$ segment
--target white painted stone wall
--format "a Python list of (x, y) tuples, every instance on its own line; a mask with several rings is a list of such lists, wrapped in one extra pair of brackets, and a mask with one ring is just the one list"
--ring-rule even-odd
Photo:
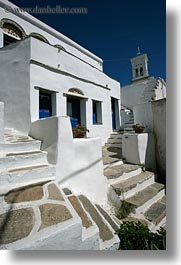
[(134, 133), (123, 134), (122, 146), (123, 150), (123, 157), (127, 160), (125, 161), (132, 164), (136, 164), (140, 165), (143, 164), (147, 170), (155, 172), (156, 170), (155, 146), (155, 141), (154, 137), (152, 133), (138, 133), (140, 134)]
[[(59, 54), (57, 49), (49, 45), (31, 37), (8, 47), (0, 50), (0, 77), (3, 82), (3, 87), (0, 88), (0, 100), (5, 101), (5, 115), (6, 127), (12, 127), (27, 134), (32, 122), (39, 119), (39, 92), (39, 88), (50, 90), (55, 92), (55, 101), (57, 105), (55, 112), (56, 115), (67, 115), (66, 104), (66, 94), (70, 88), (76, 88), (81, 89), (87, 99), (86, 104), (86, 126), (90, 131), (89, 137), (101, 137), (104, 144), (112, 131), (111, 96), (118, 100), (118, 111), (120, 108), (120, 84), (103, 73), (83, 62), (69, 55), (62, 51)], [(102, 124), (94, 125), (92, 119), (92, 100), (97, 100), (102, 102)], [(119, 130), (120, 120), (120, 116), (118, 112), (117, 117), (117, 127)], [(29, 67), (29, 60), (37, 61), (31, 63)]]
[(122, 144), (123, 152), (123, 156), (126, 160), (126, 162), (133, 164), (139, 164), (137, 165), (144, 164), (145, 166), (146, 158), (146, 153), (148, 141), (148, 134), (146, 133), (135, 134), (137, 133), (133, 134), (125, 134), (123, 135)]
[(152, 102), (153, 116), (153, 122), (154, 134), (156, 138), (156, 160), (157, 164), (158, 178), (163, 181), (165, 181), (166, 177), (166, 99), (163, 99), (158, 101)]
[(135, 124), (140, 123), (144, 124), (145, 128), (144, 132), (153, 132), (153, 115), (152, 106), (152, 102), (147, 102), (145, 103), (141, 103), (137, 105), (133, 108), (134, 118), (134, 122)]
[[(32, 122), (39, 119), (39, 92), (39, 88), (50, 90), (55, 92), (56, 111), (55, 115), (67, 115), (66, 104), (66, 94), (70, 88), (77, 88), (83, 91), (86, 98), (86, 126), (90, 131), (89, 137), (101, 137), (104, 144), (112, 131), (111, 97), (118, 99), (118, 108), (120, 108), (120, 84), (103, 73), (81, 61), (69, 55), (62, 51), (58, 53), (57, 49), (49, 45), (31, 37), (6, 48), (0, 49), (0, 77), (3, 82), (3, 87), (0, 87), (0, 100), (5, 101), (5, 115), (6, 127), (12, 127), (24, 133), (28, 133)], [(92, 119), (93, 110), (92, 105), (92, 100), (97, 100), (102, 102), (102, 124), (94, 125)], [(117, 119), (117, 128), (119, 129), (120, 120), (119, 113)], [(29, 65), (30, 59), (37, 62)], [(58, 66), (59, 62), (61, 66)]]
[[(156, 100), (167, 97), (166, 96), (166, 88), (164, 83), (160, 83), (160, 78), (149, 77), (148, 79), (133, 82), (129, 85), (121, 87), (121, 104), (126, 107), (133, 110), (133, 106), (134, 107), (138, 104), (145, 102), (151, 101), (153, 96)], [(156, 86), (157, 82), (159, 84)]]
[(158, 174), (163, 178), (165, 178), (166, 174), (166, 99), (162, 99), (160, 100), (154, 101), (141, 104), (137, 105), (134, 109), (134, 113), (135, 123), (142, 123), (146, 126), (145, 131), (146, 132), (151, 132), (154, 134), (155, 142), (156, 157), (157, 167)]
[(0, 142), (3, 142), (4, 138), (4, 103), (2, 102), (0, 102)]
[[(70, 187), (75, 194), (84, 194), (93, 201), (101, 204), (105, 204), (107, 200), (107, 186), (106, 179), (103, 174), (102, 151), (100, 138), (73, 139), (71, 126), (69, 117), (51, 117), (53, 118), (44, 119), (34, 122), (31, 127), (30, 135), (35, 138), (43, 141), (42, 146), (42, 150), (48, 151), (48, 158), (49, 162), (56, 164), (56, 176), (57, 180), (62, 187)], [(54, 132), (52, 135), (52, 128), (54, 128)]]
[(29, 68), (30, 50), (30, 43), (26, 42), (20, 42), (16, 44), (11, 45), (3, 49), (0, 49), (0, 78), (1, 82), (0, 87), (0, 101), (4, 102), (4, 111), (5, 127), (14, 128), (26, 134), (29, 130), (31, 122), (30, 109), (30, 72)]
[[(102, 68), (103, 63), (102, 59), (98, 57), (62, 34), (58, 32), (29, 14), (24, 12), (19, 12), (15, 13), (7, 12), (6, 13), (5, 8), (9, 7), (12, 8), (16, 8), (18, 7), (6, 0), (1, 0), (0, 3), (0, 20), (4, 18), (7, 18), (12, 20), (19, 24), (24, 30), (27, 36), (31, 34), (32, 33), (37, 33), (45, 37), (49, 42), (53, 46), (57, 44), (65, 48), (67, 51), (85, 61), (98, 69), (102, 71), (103, 66)], [(0, 42), (2, 42), (3, 36), (1, 33), (0, 38)]]

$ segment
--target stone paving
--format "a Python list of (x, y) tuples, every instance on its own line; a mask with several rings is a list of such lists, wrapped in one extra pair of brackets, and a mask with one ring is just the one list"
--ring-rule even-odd
[(55, 225), (65, 222), (70, 219), (74, 219), (69, 209), (69, 204), (66, 203), (64, 198), (59, 188), (55, 182), (47, 183), (31, 186), (25, 188), (13, 190), (4, 196), (1, 196), (0, 201), (1, 201), (0, 220), (0, 244), (2, 245), (12, 243), (21, 239), (26, 239), (32, 232), (32, 240), (34, 236), (42, 230), (50, 227), (56, 229)]

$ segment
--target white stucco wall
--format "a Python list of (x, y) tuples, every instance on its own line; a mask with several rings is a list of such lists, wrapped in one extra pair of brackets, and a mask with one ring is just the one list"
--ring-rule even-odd
[(144, 124), (145, 128), (144, 132), (153, 132), (153, 117), (152, 106), (152, 102), (145, 102), (147, 103), (142, 103), (137, 105), (133, 108), (134, 118), (134, 122), (135, 124), (140, 123)]
[(143, 94), (144, 90), (147, 85), (148, 80), (146, 79), (147, 80), (142, 80), (134, 82), (132, 84), (125, 86), (124, 85), (121, 89), (122, 101), (122, 105), (128, 108), (133, 110), (133, 107), (140, 103), (141, 103), (141, 95)]
[(142, 123), (146, 126), (145, 131), (146, 132), (152, 132), (154, 135), (155, 146), (156, 156), (156, 160), (158, 176), (160, 178), (165, 179), (166, 173), (166, 99), (163, 99), (155, 101), (140, 104), (135, 107), (134, 106), (134, 111), (135, 123)]
[[(101, 142), (100, 138), (77, 139), (73, 139), (71, 126), (69, 117), (51, 117), (53, 118), (44, 119), (34, 122), (31, 127), (30, 135), (35, 138), (43, 141), (41, 149), (48, 152), (48, 156), (49, 162), (53, 162), (56, 166), (56, 178), (59, 183), (62, 187), (68, 187), (76, 194), (82, 193), (88, 196), (93, 202), (97, 202), (102, 204), (106, 203), (107, 199), (107, 186), (106, 179), (103, 174), (102, 151)], [(54, 132), (52, 135), (52, 126), (54, 128)]]
[(30, 71), (29, 67), (30, 53), (30, 43), (25, 41), (14, 44), (0, 50), (0, 81), (1, 79), (0, 88), (0, 101), (4, 102), (4, 111), (5, 127), (14, 128), (22, 132), (28, 133), (31, 123), (30, 108)]
[(167, 180), (166, 179), (166, 99), (162, 99), (162, 100), (152, 102), (153, 116), (153, 121), (154, 133), (156, 140), (156, 157), (158, 174), (158, 178), (163, 181)]
[[(38, 87), (56, 92), (57, 111), (56, 115), (67, 115), (66, 103), (67, 99), (64, 93), (67, 93), (70, 88), (77, 88), (82, 91), (87, 99), (85, 99), (86, 103), (86, 126), (90, 132), (87, 136), (94, 137), (101, 137), (104, 144), (112, 131), (111, 96), (118, 100), (118, 108), (117, 112), (119, 113), (120, 105), (120, 84), (106, 75), (79, 60), (72, 57), (63, 52), (58, 53), (56, 49), (31, 37), (29, 40), (23, 40), (31, 42), (31, 57), (38, 63), (32, 63), (30, 69), (31, 99), (31, 113), (32, 121), (39, 119), (39, 91), (34, 87)], [(96, 100), (102, 102), (102, 124), (93, 124), (92, 117), (92, 100)], [(120, 117), (118, 113), (117, 124), (120, 124)], [(39, 61), (43, 64), (38, 64)], [(60, 62), (60, 67), (57, 66)], [(46, 67), (47, 65), (53, 68)], [(49, 56), (45, 56), (46, 53)], [(108, 85), (108, 90), (106, 86), (106, 85)]]
[(151, 171), (156, 172), (156, 168), (155, 147), (155, 141), (153, 133), (148, 132), (150, 133), (138, 133), (140, 134), (134, 133), (130, 133), (123, 135), (122, 145), (123, 151), (123, 156), (126, 160), (126, 162), (133, 164), (144, 165), (145, 169)]
[(121, 87), (121, 104), (126, 107), (132, 110), (133, 110), (133, 106), (134, 107), (138, 104), (150, 101), (154, 99), (154, 100), (158, 100), (166, 97), (166, 87), (164, 83), (164, 81), (159, 81), (162, 79), (158, 78), (150, 77), (149, 78), (142, 80), (133, 82), (129, 85)]
[[(0, 62), (2, 62), (0, 67), (1, 71), (0, 76), (3, 81), (4, 86), (0, 88), (3, 91), (0, 96), (0, 99), (6, 103), (6, 108), (5, 112), (6, 118), (6, 127), (12, 127), (28, 134), (32, 122), (39, 119), (39, 92), (38, 88), (50, 90), (56, 92), (55, 100), (57, 104), (56, 109), (56, 115), (67, 115), (66, 104), (66, 97), (63, 93), (67, 93), (70, 88), (76, 88), (81, 89), (87, 99), (86, 104), (86, 125), (90, 132), (90, 137), (101, 137), (104, 144), (112, 131), (111, 96), (118, 100), (118, 112), (120, 107), (120, 84), (103, 73), (87, 64), (63, 52), (58, 53), (57, 49), (34, 38), (30, 37), (22, 41), (4, 48), (0, 50), (1, 55)], [(102, 101), (102, 124), (97, 125), (93, 125), (92, 118), (92, 100)], [(15, 106), (16, 111), (11, 115), (13, 106)], [(120, 118), (118, 114), (117, 120), (120, 125)], [(13, 73), (9, 76), (9, 72)], [(58, 66), (59, 61), (61, 66)]]
[[(12, 8), (16, 8), (16, 6), (8, 1), (4, 0), (0, 0), (0, 20), (4, 18), (7, 18), (12, 20), (19, 24), (24, 30), (27, 36), (32, 33), (36, 33), (40, 34), (46, 38), (52, 46), (57, 44), (64, 47), (67, 51), (85, 61), (98, 69), (102, 71), (102, 66), (103, 62), (101, 58), (98, 57), (84, 48), (68, 38), (62, 34), (58, 32), (29, 14), (24, 12), (15, 13), (7, 12), (3, 9), (8, 6)], [(1, 34), (0, 37), (1, 42), (3, 37)]]
[[(4, 11), (5, 3), (14, 8), (15, 6), (9, 2), (0, 0), (0, 20), (4, 18), (14, 21), (22, 27), (27, 37), (32, 33), (38, 33), (45, 37), (49, 42), (48, 44), (31, 37), (28, 37), (21, 41), (4, 48), (0, 49), (1, 55), (0, 61), (1, 65), (1, 69), (0, 77), (4, 85), (0, 90), (8, 91), (0, 94), (0, 99), (6, 103), (5, 115), (6, 127), (12, 127), (25, 133), (28, 133), (32, 122), (39, 119), (39, 89), (34, 88), (38, 88), (56, 92), (53, 96), (57, 106), (54, 109), (54, 115), (67, 115), (66, 104), (67, 105), (65, 93), (71, 88), (76, 88), (81, 89), (87, 99), (86, 103), (85, 124), (90, 131), (89, 136), (93, 137), (100, 136), (104, 144), (112, 131), (111, 96), (118, 100), (117, 112), (120, 110), (120, 84), (102, 72), (102, 60), (98, 57), (66, 37), (25, 12), (15, 13)], [(102, 124), (97, 125), (93, 125), (92, 116), (92, 100), (100, 101), (102, 106)], [(0, 47), (3, 47), (3, 32), (0, 28)], [(116, 113), (117, 129), (120, 127), (120, 114)], [(67, 51), (59, 50), (53, 46), (56, 44), (63, 46)], [(12, 110), (14, 105), (16, 105), (14, 113)], [(7, 69), (11, 72), (10, 78)]]
[(3, 142), (4, 138), (4, 103), (2, 102), (0, 102), (0, 142)]

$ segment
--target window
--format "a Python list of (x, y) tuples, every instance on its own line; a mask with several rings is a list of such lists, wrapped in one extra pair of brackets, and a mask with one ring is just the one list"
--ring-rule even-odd
[(140, 67), (140, 76), (143, 76), (144, 75), (143, 68), (144, 67)]
[(49, 42), (45, 37), (40, 34), (36, 33), (35, 34), (34, 32), (30, 34), (30, 36), (35, 38), (39, 40), (48, 44), (49, 44)]
[(20, 25), (19, 25), (15, 22), (11, 20), (7, 19), (2, 19), (1, 21), (2, 27), (4, 34), (4, 46), (6, 46), (12, 43), (14, 43), (18, 41), (19, 40), (23, 39), (26, 35), (24, 31), (21, 27)]
[(102, 124), (102, 102), (93, 100), (92, 105), (93, 103), (92, 107), (93, 111), (93, 124)]
[(4, 34), (4, 47), (12, 43), (16, 43), (17, 41), (18, 40), (8, 35)]
[(137, 67), (135, 71), (136, 77), (139, 77), (139, 72)]
[(39, 118), (45, 118), (53, 116), (57, 115), (56, 114), (56, 93), (54, 92), (42, 89), (40, 89), (39, 92)]

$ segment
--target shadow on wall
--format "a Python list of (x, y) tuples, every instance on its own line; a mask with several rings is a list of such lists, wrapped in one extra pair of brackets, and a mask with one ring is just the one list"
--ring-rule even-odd
[[(89, 169), (93, 167), (97, 164), (103, 160), (101, 159), (99, 159), (94, 162), (85, 167), (73, 172), (67, 176), (62, 180), (59, 180), (58, 182), (60, 185), (74, 177), (78, 174), (85, 172)], [(58, 175), (58, 172), (57, 173)]]

